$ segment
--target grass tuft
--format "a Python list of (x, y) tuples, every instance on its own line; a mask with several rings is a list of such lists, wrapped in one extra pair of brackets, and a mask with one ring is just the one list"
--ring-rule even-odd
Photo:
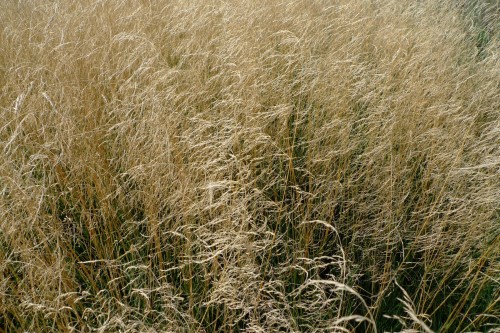
[(497, 332), (500, 325), (500, 211), (499, 60), (498, 3), (494, 1), (319, 0), (253, 1), (116, 1), (112, 0), (52, 1), (1, 1), (0, 12), (0, 332), (441, 332)]

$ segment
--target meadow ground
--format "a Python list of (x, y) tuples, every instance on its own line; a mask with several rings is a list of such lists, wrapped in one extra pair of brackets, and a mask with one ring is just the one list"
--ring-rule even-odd
[(77, 1), (5, 0), (0, 2), (0, 332), (474, 332), (500, 332), (500, 190), (499, 1), (319, 0), (207, 0), (87, 0)]

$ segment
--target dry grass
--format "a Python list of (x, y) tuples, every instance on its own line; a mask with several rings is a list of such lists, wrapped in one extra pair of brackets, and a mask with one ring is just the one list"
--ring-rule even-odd
[(500, 130), (498, 2), (462, 1), (347, 0), (223, 1), (142, 0), (24, 1), (4, 0), (0, 6), (0, 332), (433, 332), (497, 332), (500, 324)]

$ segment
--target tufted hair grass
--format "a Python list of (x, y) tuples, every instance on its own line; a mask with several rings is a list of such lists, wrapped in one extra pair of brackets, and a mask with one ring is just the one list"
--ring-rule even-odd
[(243, 1), (153, 0), (7, 1), (0, 2), (0, 332), (472, 332), (495, 332), (500, 323), (500, 131), (498, 1), (323, 0)]

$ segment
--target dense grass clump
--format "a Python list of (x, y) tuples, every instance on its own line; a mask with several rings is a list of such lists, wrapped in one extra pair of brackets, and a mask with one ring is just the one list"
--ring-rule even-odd
[(253, 1), (143, 0), (21, 1), (8, 0), (0, 2), (0, 332), (491, 332), (500, 332), (500, 186), (499, 9), (496, 1), (316, 0)]

